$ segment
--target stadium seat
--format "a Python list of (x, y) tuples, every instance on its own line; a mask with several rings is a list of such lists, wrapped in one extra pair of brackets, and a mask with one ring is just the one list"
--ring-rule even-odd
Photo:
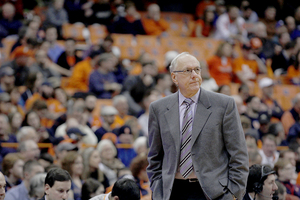
[(85, 39), (83, 32), (85, 28), (85, 25), (83, 23), (77, 22), (78, 23), (70, 24), (68, 23), (63, 25), (62, 28), (62, 35), (64, 39), (68, 38), (72, 38), (76, 40), (77, 41), (84, 41)]

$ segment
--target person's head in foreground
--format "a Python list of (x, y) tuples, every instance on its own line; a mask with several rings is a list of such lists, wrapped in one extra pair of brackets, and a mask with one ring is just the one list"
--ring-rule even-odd
[(270, 167), (257, 164), (254, 165), (253, 165), (249, 168), (249, 172), (246, 191), (248, 192), (245, 194), (251, 196), (251, 199), (256, 200), (269, 200), (275, 198), (274, 194), (275, 192), (278, 188), (275, 182), (276, 177), (275, 176), (275, 171), (273, 171)]
[(45, 195), (47, 200), (67, 200), (68, 198), (68, 193), (71, 188), (71, 177), (70, 175), (67, 171), (60, 168), (53, 168), (48, 172), (46, 177), (45, 180)]

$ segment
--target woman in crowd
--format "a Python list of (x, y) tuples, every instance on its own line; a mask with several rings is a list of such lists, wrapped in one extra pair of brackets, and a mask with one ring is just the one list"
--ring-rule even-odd
[(117, 158), (116, 159), (117, 154), (117, 150), (111, 140), (107, 139), (102, 139), (99, 143), (97, 147), (98, 152), (99, 151), (101, 159), (101, 162), (99, 166), (101, 171), (103, 171), (109, 180), (110, 185), (114, 184), (114, 183), (117, 179), (117, 171), (125, 167), (123, 163)]
[(10, 128), (11, 128), (10, 132), (13, 133), (17, 133), (17, 132), (20, 128), (22, 124), (23, 118), (21, 114), (22, 113), (17, 112), (13, 112), (15, 113), (10, 113), (12, 114), (8, 115), (10, 124)]
[(216, 54), (209, 59), (207, 61), (209, 72), (212, 78), (214, 78), (218, 85), (229, 85), (232, 81), (232, 61), (231, 57), (232, 55), (233, 49), (231, 44), (227, 42), (222, 42), (219, 46), (216, 52)]
[(83, 169), (82, 179), (85, 180), (89, 178), (93, 178), (103, 184), (105, 188), (109, 187), (109, 181), (105, 174), (100, 170), (99, 166), (101, 162), (101, 159), (100, 154), (98, 150), (92, 147), (88, 147), (90, 148), (85, 149), (82, 154), (84, 168)]
[(195, 31), (194, 36), (197, 37), (207, 37), (211, 36), (214, 30), (213, 21), (214, 23), (214, 12), (215, 8), (211, 6), (208, 6), (205, 10), (203, 19), (200, 19), (196, 21)]
[(294, 196), (300, 197), (300, 187), (297, 185), (290, 182), (294, 179), (295, 173), (295, 167), (287, 160), (282, 158), (278, 160), (274, 167), (275, 170), (278, 177), (278, 180), (285, 186), (287, 190), (287, 194), (296, 195)]
[(287, 78), (289, 79), (290, 83), (294, 84), (295, 85), (300, 85), (300, 52), (299, 50), (296, 56), (296, 59), (293, 65), (289, 66), (287, 72)]
[(66, 155), (62, 160), (62, 169), (67, 170), (71, 176), (72, 178), (71, 190), (73, 191), (74, 196), (74, 200), (81, 200), (81, 193), (83, 181), (82, 182), (81, 177), (83, 170), (83, 161), (82, 157), (78, 152), (74, 151), (71, 151), (66, 154)]
[(82, 196), (81, 200), (89, 200), (91, 198), (104, 193), (105, 192), (104, 187), (100, 182), (92, 178), (88, 178), (84, 183), (82, 186), (82, 193), (81, 191)]

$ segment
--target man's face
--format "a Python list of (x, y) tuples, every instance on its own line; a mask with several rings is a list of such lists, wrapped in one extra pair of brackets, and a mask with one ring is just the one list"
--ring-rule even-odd
[(46, 40), (50, 42), (51, 43), (56, 41), (57, 39), (57, 32), (56, 28), (52, 27), (54, 28), (50, 28), (46, 30)]
[(24, 156), (26, 160), (37, 160), (39, 158), (40, 152), (40, 151), (37, 145), (34, 141), (29, 142), (31, 143), (27, 143), (26, 151), (24, 152), (25, 154), (25, 156)]
[(125, 100), (121, 100), (117, 103), (119, 104), (116, 104), (115, 108), (117, 109), (120, 115), (127, 115), (128, 113), (129, 105), (128, 107), (128, 102)]
[(229, 16), (232, 21), (235, 21), (239, 15), (239, 9), (236, 7), (232, 7), (234, 8), (231, 8), (228, 14)]
[(190, 55), (184, 55), (180, 57), (179, 57), (177, 61), (177, 67), (173, 70), (176, 71), (183, 71), (188, 69), (193, 71), (192, 72), (191, 74), (187, 74), (180, 72), (172, 72), (171, 74), (173, 82), (177, 85), (180, 90), (180, 91), (185, 97), (189, 98), (193, 96), (199, 91), (201, 83), (202, 83), (201, 73), (197, 74), (194, 69), (199, 68), (200, 68), (200, 64), (196, 58)]
[(4, 175), (1, 173), (0, 174), (0, 200), (4, 200), (5, 196), (5, 191), (6, 183)]
[(23, 177), (23, 171), (24, 161), (20, 159), (18, 160), (14, 163), (14, 164), (12, 169), (10, 169), (10, 173), (15, 177), (19, 179), (22, 179)]
[[(267, 177), (267, 178), (264, 182), (263, 188), (262, 192), (258, 194), (259, 198), (259, 200), (270, 200), (273, 196), (273, 195), (278, 188), (275, 182), (275, 176), (276, 175), (272, 174)], [(260, 194), (262, 195), (259, 195)]]
[(45, 192), (47, 196), (47, 200), (67, 200), (68, 198), (69, 192), (71, 188), (71, 182), (70, 180), (68, 181), (55, 181), (53, 186), (51, 188), (47, 183), (45, 186)]
[(14, 75), (6, 75), (2, 77), (1, 80), (4, 84), (9, 85), (14, 85), (15, 79)]
[(262, 147), (263, 151), (267, 157), (269, 157), (273, 156), (273, 154), (276, 150), (276, 146), (275, 142), (267, 138), (266, 138), (264, 142), (263, 141), (263, 145)]
[(44, 172), (44, 168), (40, 165), (37, 165), (33, 166), (30, 172), (24, 172), (25, 176), (24, 179), (28, 180), (28, 181), (34, 176), (37, 174), (42, 173)]
[(294, 166), (296, 166), (296, 157), (294, 152), (286, 152), (283, 157), (284, 159), (288, 161)]

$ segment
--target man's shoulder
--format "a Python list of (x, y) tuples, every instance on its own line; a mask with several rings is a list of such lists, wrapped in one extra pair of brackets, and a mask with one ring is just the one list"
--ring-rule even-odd
[(106, 194), (102, 194), (94, 197), (89, 200), (102, 200), (109, 199), (105, 197), (109, 197), (108, 196), (110, 193)]
[(12, 200), (17, 199), (15, 200), (19, 199), (20, 195), (22, 190), (21, 189), (23, 186), (23, 184), (21, 184), (19, 185), (14, 187), (9, 190), (6, 194), (6, 199), (8, 199)]

